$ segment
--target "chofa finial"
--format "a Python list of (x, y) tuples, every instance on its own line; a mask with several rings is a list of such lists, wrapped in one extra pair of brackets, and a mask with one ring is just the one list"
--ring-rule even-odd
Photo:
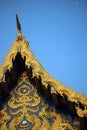
[(18, 14), (16, 12), (16, 21), (18, 32), (18, 37), (22, 36), (21, 29), (21, 25), (18, 18)]

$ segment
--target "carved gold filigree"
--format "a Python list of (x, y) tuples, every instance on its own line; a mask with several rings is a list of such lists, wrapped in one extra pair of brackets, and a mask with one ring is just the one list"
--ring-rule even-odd
[(1, 115), (0, 122), (0, 130), (30, 130), (28, 129), (37, 130), (59, 130), (57, 129), (64, 130), (66, 128), (71, 130), (75, 130), (77, 129), (73, 127), (67, 119), (62, 119), (61, 115), (55, 111), (55, 109), (47, 104), (45, 102), (42, 97), (40, 97), (35, 88), (30, 84), (26, 73), (22, 73), (24, 74), (20, 77), (18, 84), (15, 88), (10, 94), (10, 98), (4, 106), (0, 112), (0, 117)]
[(87, 117), (87, 109), (83, 110), (77, 107), (76, 106), (77, 113), (79, 116), (80, 117)]

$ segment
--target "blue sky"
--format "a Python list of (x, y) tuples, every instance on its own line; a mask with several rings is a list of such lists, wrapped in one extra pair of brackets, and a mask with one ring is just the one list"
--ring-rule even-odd
[(18, 0), (7, 0), (9, 1), (4, 0), (2, 1), (0, 0), (0, 63), (2, 63), (4, 58), (13, 42), (16, 38), (17, 34), (17, 31), (15, 17), (16, 12), (18, 12), (20, 21), (22, 26), (22, 32), (23, 36), (28, 40), (26, 41), (30, 41), (30, 46), (37, 58), (45, 69), (54, 77), (65, 85), (66, 85), (75, 90), (79, 91), (85, 95), (87, 96), (87, 43), (87, 0), (25, 0), (27, 1), (23, 0), (22, 1)]

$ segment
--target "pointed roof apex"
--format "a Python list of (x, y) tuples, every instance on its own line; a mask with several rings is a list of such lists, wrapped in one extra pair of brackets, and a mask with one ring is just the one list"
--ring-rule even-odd
[(18, 14), (16, 12), (16, 21), (18, 32), (18, 37), (21, 37), (22, 35), (21, 29), (21, 25), (19, 21)]

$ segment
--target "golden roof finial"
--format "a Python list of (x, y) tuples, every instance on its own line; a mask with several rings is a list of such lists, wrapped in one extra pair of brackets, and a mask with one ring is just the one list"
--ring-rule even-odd
[(21, 29), (21, 25), (18, 18), (18, 14), (16, 12), (16, 21), (18, 32), (18, 37), (21, 37), (22, 35)]

